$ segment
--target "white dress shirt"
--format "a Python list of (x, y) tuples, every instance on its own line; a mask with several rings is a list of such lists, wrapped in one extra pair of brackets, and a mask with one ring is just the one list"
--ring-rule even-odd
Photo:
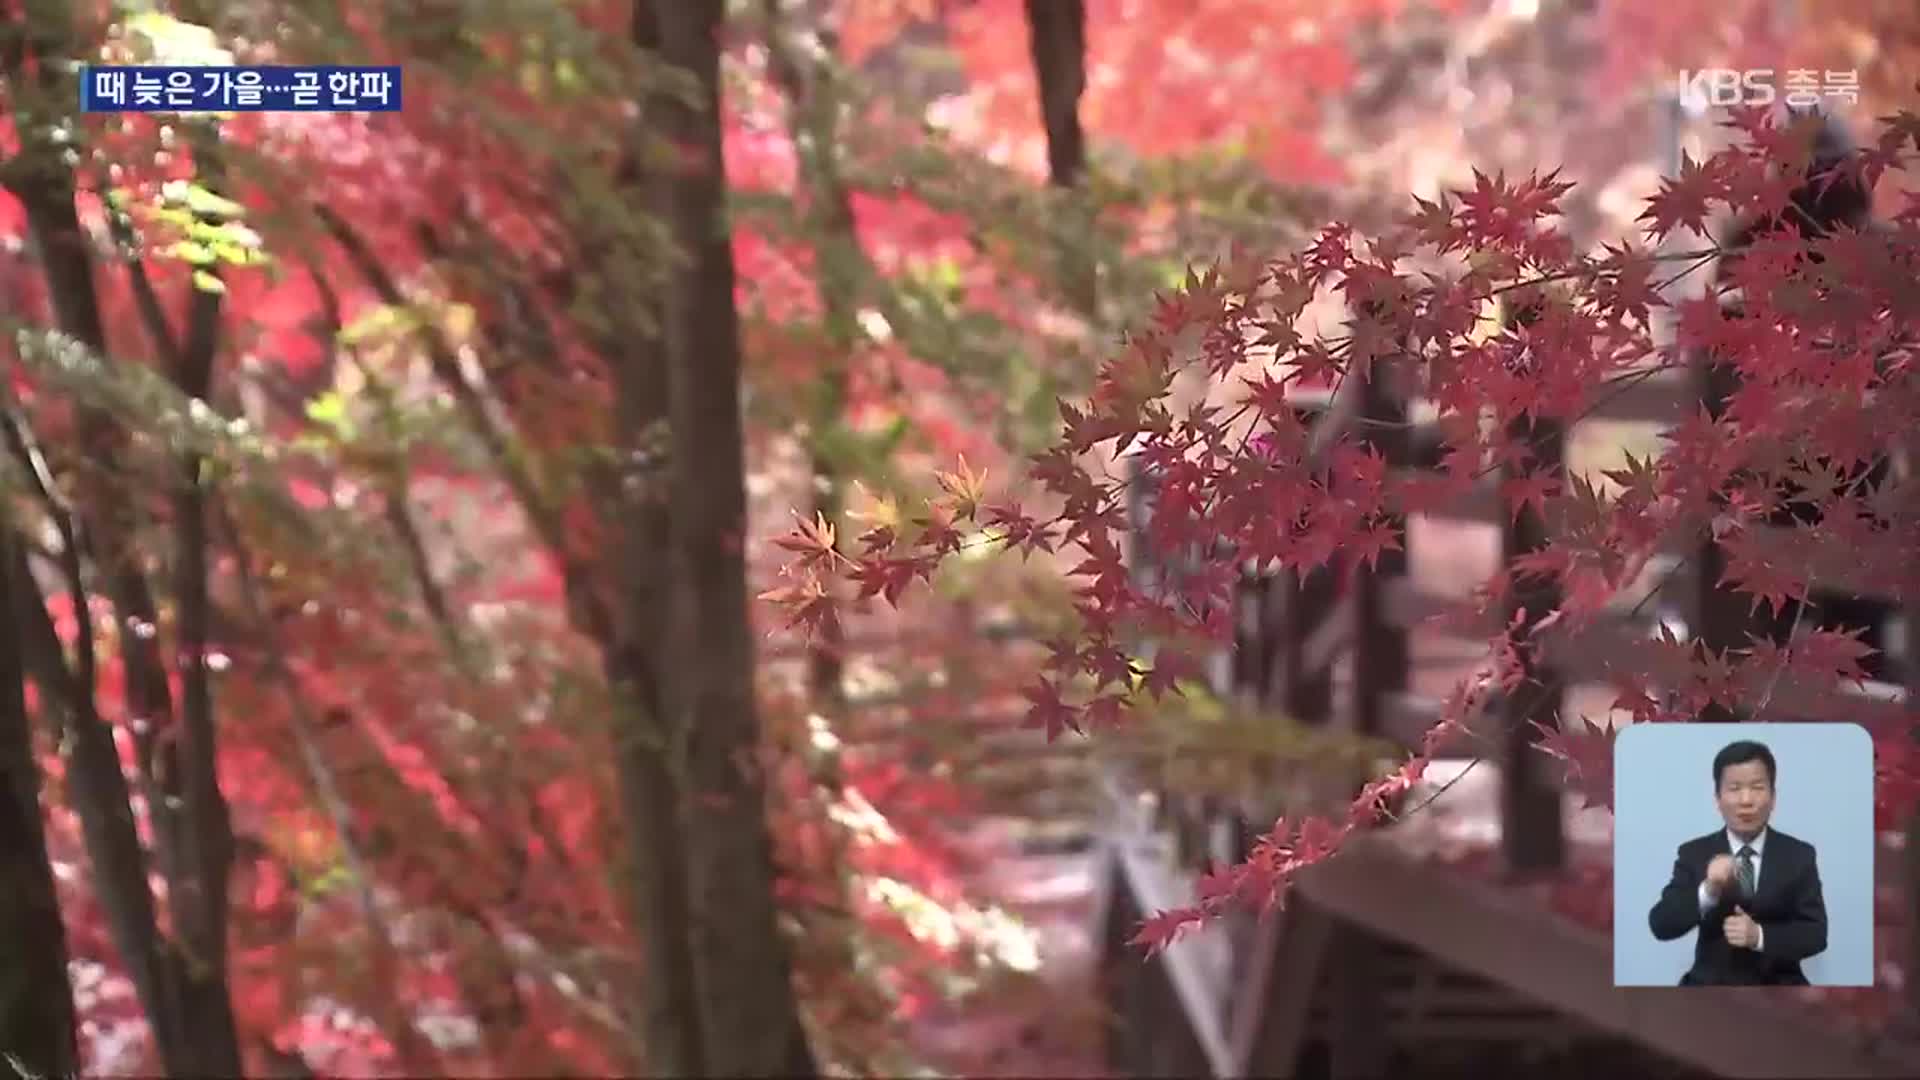
[[(1729, 853), (1734, 855), (1737, 867), (1739, 862), (1738, 853), (1742, 846), (1752, 846), (1751, 860), (1756, 888), (1760, 878), (1765, 842), (1769, 833), (1764, 827), (1751, 842), (1742, 842), (1730, 829), (1725, 832), (1729, 845)], [(1715, 905), (1716, 899), (1710, 892), (1707, 884), (1704, 880), (1698, 888), (1699, 907), (1703, 916)], [(1764, 948), (1764, 929), (1757, 927), (1758, 939), (1755, 944), (1756, 951)]]

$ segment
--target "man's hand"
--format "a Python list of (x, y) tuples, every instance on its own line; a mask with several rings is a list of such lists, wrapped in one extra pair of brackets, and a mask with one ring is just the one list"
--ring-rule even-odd
[(1735, 948), (1757, 949), (1759, 942), (1759, 931), (1757, 923), (1740, 908), (1736, 907), (1733, 913), (1723, 921), (1723, 934), (1728, 943)]
[(1734, 881), (1737, 870), (1735, 861), (1732, 855), (1723, 853), (1713, 857), (1707, 866), (1705, 882), (1710, 893), (1716, 897), (1722, 895), (1730, 884)]

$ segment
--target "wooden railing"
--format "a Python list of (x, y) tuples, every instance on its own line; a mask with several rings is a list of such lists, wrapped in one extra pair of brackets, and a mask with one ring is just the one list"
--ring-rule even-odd
[[(1169, 794), (1136, 777), (1111, 776), (1108, 978), (1117, 1036), (1112, 1066), (1121, 1075), (1244, 1075), (1276, 1023), (1269, 1000), (1300, 976), (1274, 977), (1285, 924), (1240, 923), (1211, 927), (1145, 964), (1119, 931), (1147, 913), (1190, 902), (1192, 883), (1208, 863), (1245, 856), (1249, 840), (1275, 818), (1271, 805)], [(1408, 551), (1386, 553), (1342, 592), (1331, 570), (1244, 577), (1238, 600), (1242, 616), (1219, 692), (1296, 722), (1415, 749), (1439, 716), (1440, 701), (1415, 692), (1414, 628), (1458, 605), (1413, 586)], [(1711, 647), (1744, 646), (1746, 601), (1699, 575), (1722, 561), (1713, 540), (1681, 537), (1648, 571), (1665, 604), (1629, 595), (1604, 616), (1576, 629), (1551, 628), (1533, 637), (1531, 686), (1489, 707), (1443, 754), (1489, 759), (1499, 765), (1501, 857), (1510, 870), (1553, 873), (1565, 864), (1567, 845), (1562, 793), (1548, 774), (1549, 760), (1535, 749), (1540, 727), (1557, 725), (1568, 688), (1629, 670), (1671, 686), (1677, 673), (1659, 669), (1660, 651), (1649, 648), (1661, 619), (1679, 618)], [(1347, 388), (1349, 401), (1301, 400), (1296, 406), (1322, 437), (1348, 429), (1371, 443), (1395, 471), (1433, 470), (1439, 438), (1432, 426), (1406, 422), (1415, 404), (1392, 390), (1390, 365), (1375, 364), (1375, 380)], [(1775, 685), (1768, 717), (1870, 722), (1899, 714), (1911, 686), (1920, 668), (1911, 631), (1898, 669), (1884, 664), (1865, 686), (1837, 696), (1828, 688)], [(1665, 371), (1627, 380), (1582, 421), (1639, 422), (1670, 426), (1703, 405), (1717, 413), (1725, 389), (1699, 372)], [(1433, 519), (1498, 526), (1507, 562), (1547, 543), (1548, 527), (1535, 511), (1509, 515), (1492, 482)], [(1840, 564), (1818, 575), (1832, 589), (1848, 589), (1848, 614), (1884, 623), (1896, 610)], [(1503, 624), (1478, 627), (1494, 635), (1524, 606), (1529, 619), (1511, 632), (1531, 635), (1539, 618), (1560, 603), (1550, 585), (1531, 585), (1510, 595)], [(1572, 426), (1542, 425), (1517, 434), (1533, 443), (1537, 462), (1563, 462)], [(1135, 476), (1137, 522), (1150, 504), (1151, 477)], [(1874, 1065), (1835, 1066), (1850, 1075), (1873, 1074)], [(1147, 565), (1142, 574), (1168, 573), (1170, 568)]]

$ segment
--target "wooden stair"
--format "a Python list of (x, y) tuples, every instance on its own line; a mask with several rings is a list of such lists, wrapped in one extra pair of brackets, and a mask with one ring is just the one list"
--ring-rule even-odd
[(1143, 830), (1140, 811), (1117, 805), (1102, 840), (1097, 915), (1105, 936), (1107, 998), (1115, 1007), (1109, 1057), (1142, 1076), (1410, 1078), (1501, 1075), (1715, 1077), (1909, 1077), (1920, 1075), (1920, 1048), (1848, 1033), (1805, 1005), (1768, 991), (1613, 987), (1611, 937), (1545, 909), (1533, 895), (1436, 864), (1423, 854), (1432, 837), (1396, 837), (1394, 827), (1357, 837), (1339, 855), (1300, 874), (1283, 910), (1262, 922), (1214, 925), (1183, 938), (1150, 962), (1125, 941), (1145, 915), (1190, 901), (1194, 877), (1179, 870), (1166, 842)]

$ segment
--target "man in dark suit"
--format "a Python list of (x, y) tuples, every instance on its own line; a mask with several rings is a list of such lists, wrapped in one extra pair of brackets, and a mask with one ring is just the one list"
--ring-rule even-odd
[(1730, 743), (1713, 758), (1716, 802), (1727, 827), (1679, 845), (1671, 880), (1650, 912), (1651, 933), (1661, 941), (1674, 940), (1698, 929), (1694, 963), (1679, 985), (1808, 985), (1800, 961), (1826, 950), (1827, 920), (1814, 846), (1767, 826), (1775, 802), (1776, 761), (1765, 744), (1743, 740)]

